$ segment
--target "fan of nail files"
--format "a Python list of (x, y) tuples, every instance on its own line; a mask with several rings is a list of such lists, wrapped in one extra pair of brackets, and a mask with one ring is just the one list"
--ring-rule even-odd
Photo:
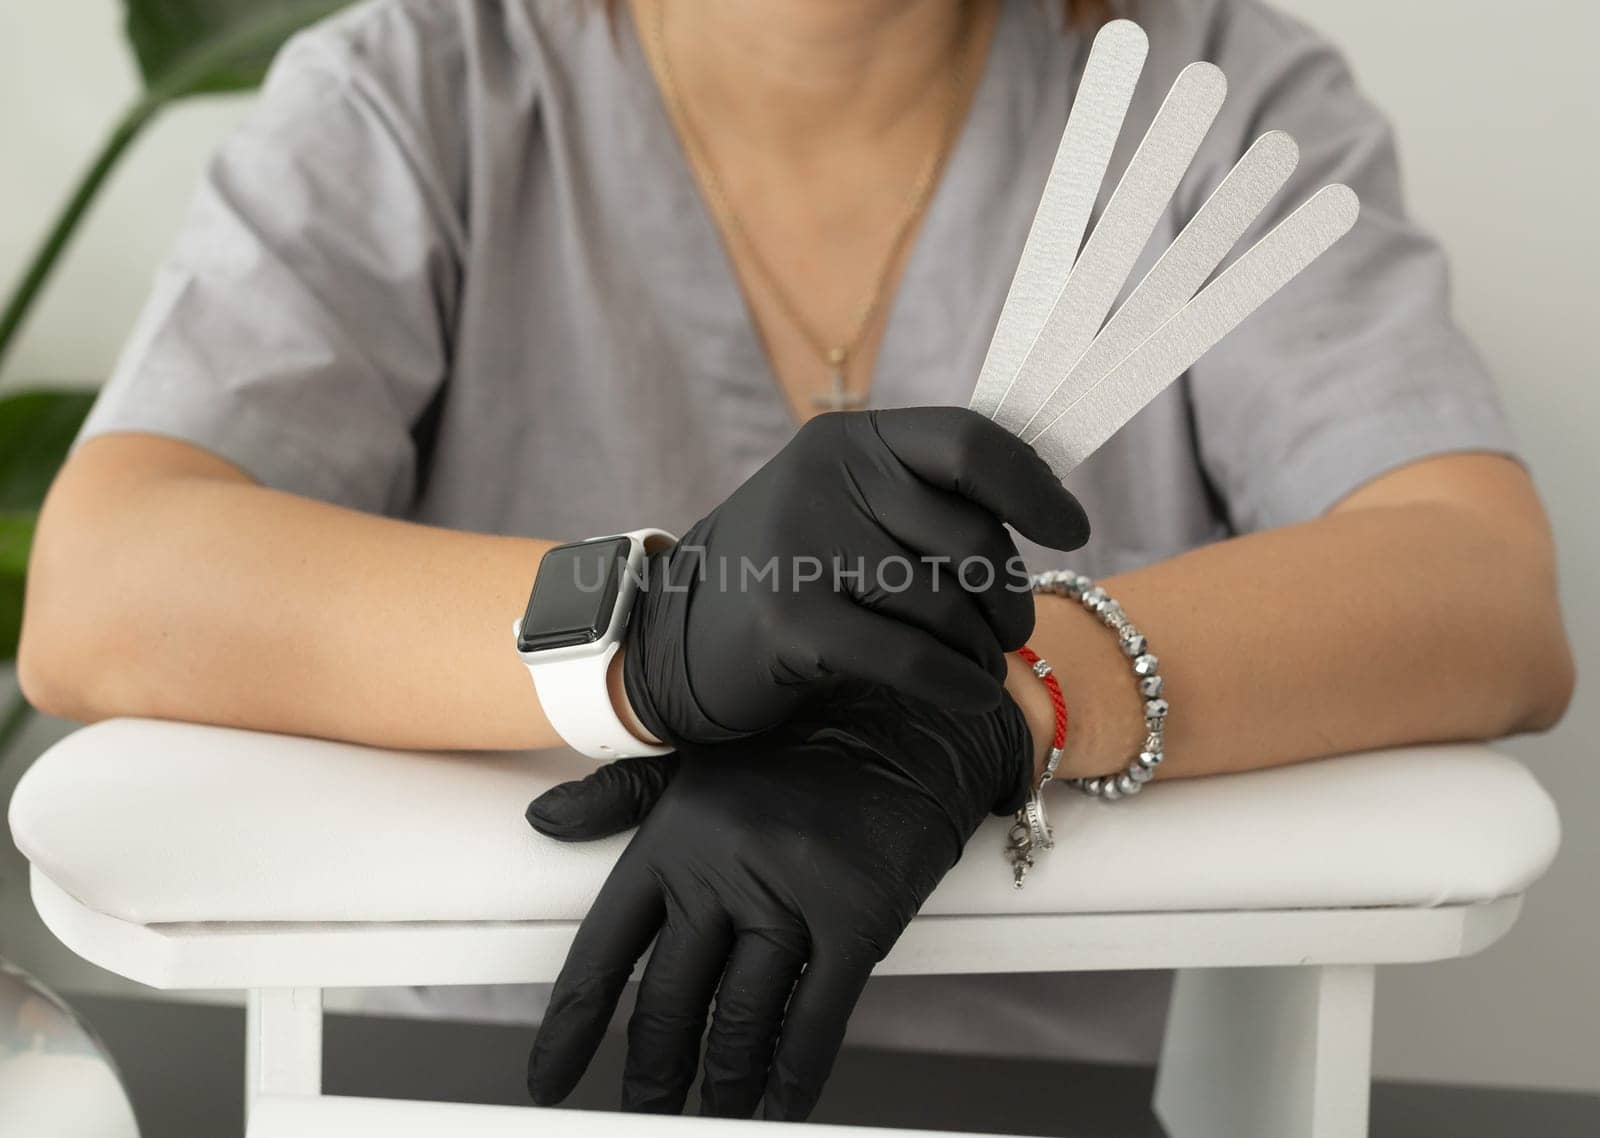
[(1227, 82), (1217, 66), (1199, 61), (1180, 72), (1085, 242), (1086, 230), (1147, 54), (1147, 37), (1137, 24), (1119, 19), (1105, 25), (1096, 38), (970, 405), (1031, 444), (1063, 479), (1199, 358), (1352, 227), (1360, 206), (1355, 192), (1337, 183), (1320, 189), (1213, 279), (1208, 279), (1289, 178), (1299, 158), (1292, 137), (1275, 130), (1257, 139), (1115, 312), (1110, 311), (1222, 104)]

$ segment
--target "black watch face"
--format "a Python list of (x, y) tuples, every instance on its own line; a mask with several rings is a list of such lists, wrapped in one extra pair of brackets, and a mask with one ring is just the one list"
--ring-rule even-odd
[(600, 638), (609, 627), (632, 545), (628, 538), (607, 538), (555, 547), (543, 556), (522, 622), (518, 643), (519, 652), (532, 652), (592, 643)]

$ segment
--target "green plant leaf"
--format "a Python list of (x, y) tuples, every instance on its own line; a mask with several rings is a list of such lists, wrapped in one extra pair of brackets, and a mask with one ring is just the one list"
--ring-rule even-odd
[(30, 390), (0, 396), (0, 661), (14, 659), (20, 630), (25, 574), (39, 507), (94, 399), (94, 393), (76, 390)]
[(0, 577), (11, 576), (21, 577), (26, 569), (27, 559), (37, 521), (37, 513), (33, 511), (0, 511)]
[(20, 629), (25, 572), (37, 518), (33, 511), (0, 511), (0, 661), (8, 661), (15, 658)]
[(351, 0), (124, 0), (127, 30), (146, 89), (120, 117), (85, 170), (21, 274), (12, 295), (0, 311), (0, 365), (4, 361), (24, 321), (89, 208), (120, 160), (148, 123), (168, 104), (194, 94), (245, 90), (259, 83), (275, 51), (295, 32), (347, 5)]
[[(169, 86), (171, 78), (203, 55), (211, 56), (209, 63), (183, 84), (181, 94), (236, 92), (259, 86), (274, 53), (293, 32), (343, 5), (334, 2), (310, 0), (125, 0), (125, 27), (146, 87), (153, 90)], [(215, 53), (206, 50), (225, 41), (237, 42), (238, 50)]]
[(36, 511), (93, 402), (95, 393), (81, 390), (40, 390), (27, 390), (0, 396), (0, 511)]
[(20, 629), (25, 574), (39, 507), (93, 402), (93, 391), (38, 389), (0, 395), (0, 661), (14, 659)]

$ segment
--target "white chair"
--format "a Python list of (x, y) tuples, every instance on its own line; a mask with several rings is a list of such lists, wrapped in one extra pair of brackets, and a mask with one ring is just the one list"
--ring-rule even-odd
[[(250, 1134), (467, 1133), (634, 1134), (612, 1115), (320, 1097), (322, 988), (550, 981), (557, 973), (578, 921), (626, 839), (568, 846), (539, 838), (522, 820), (524, 805), (543, 788), (591, 768), (571, 752), (486, 755), (404, 753), (247, 731), (122, 719), (79, 730), (41, 758), (18, 786), (9, 816), (17, 844), (31, 862), (32, 893), (42, 918), (64, 943), (90, 961), (152, 987), (248, 989)], [(1059, 843), (1017, 891), (1000, 856), (1005, 824), (991, 821), (879, 969), (902, 974), (1102, 969), (1179, 969), (1154, 1106), (1173, 1138), (1357, 1138), (1366, 1135), (1374, 965), (1462, 957), (1497, 941), (1516, 921), (1523, 893), (1553, 860), (1560, 828), (1551, 800), (1521, 765), (1481, 745), (1411, 747), (1241, 775), (1156, 785), (1137, 799), (1106, 806), (1061, 791), (1052, 802)]]

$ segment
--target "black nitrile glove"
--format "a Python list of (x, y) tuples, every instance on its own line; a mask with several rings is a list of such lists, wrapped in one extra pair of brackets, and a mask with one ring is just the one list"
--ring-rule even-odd
[(673, 746), (717, 743), (758, 733), (784, 721), (816, 688), (844, 678), (879, 684), (961, 711), (982, 712), (996, 706), (1005, 673), (1004, 653), (1022, 645), (1033, 628), (1033, 602), (1020, 559), (1003, 521), (1041, 544), (1067, 551), (1083, 545), (1090, 530), (1082, 508), (1030, 446), (979, 414), (955, 406), (825, 414), (808, 422), (785, 448), (687, 533), (672, 551), (652, 557), (629, 623), (623, 676), (629, 701), (646, 727)]
[(768, 1119), (802, 1120), (817, 1101), (867, 977), (948, 870), (986, 814), (1013, 812), (1023, 800), (1032, 772), (1032, 743), (1022, 715), (1008, 695), (989, 713), (961, 716), (877, 687), (827, 708), (827, 723), (797, 721), (753, 740), (659, 758), (621, 760), (580, 781), (554, 787), (529, 805), (528, 819), (537, 830), (564, 839), (603, 837), (646, 815), (582, 924), (556, 984), (530, 1059), (528, 1085), (536, 1103), (557, 1104), (569, 1094), (591, 1059), (637, 958), (655, 940), (630, 1023), (622, 1100), (624, 1110), (680, 1113), (698, 1065), (700, 1042), (714, 997), (701, 1092), (702, 1114), (749, 1117), (762, 1102)]

